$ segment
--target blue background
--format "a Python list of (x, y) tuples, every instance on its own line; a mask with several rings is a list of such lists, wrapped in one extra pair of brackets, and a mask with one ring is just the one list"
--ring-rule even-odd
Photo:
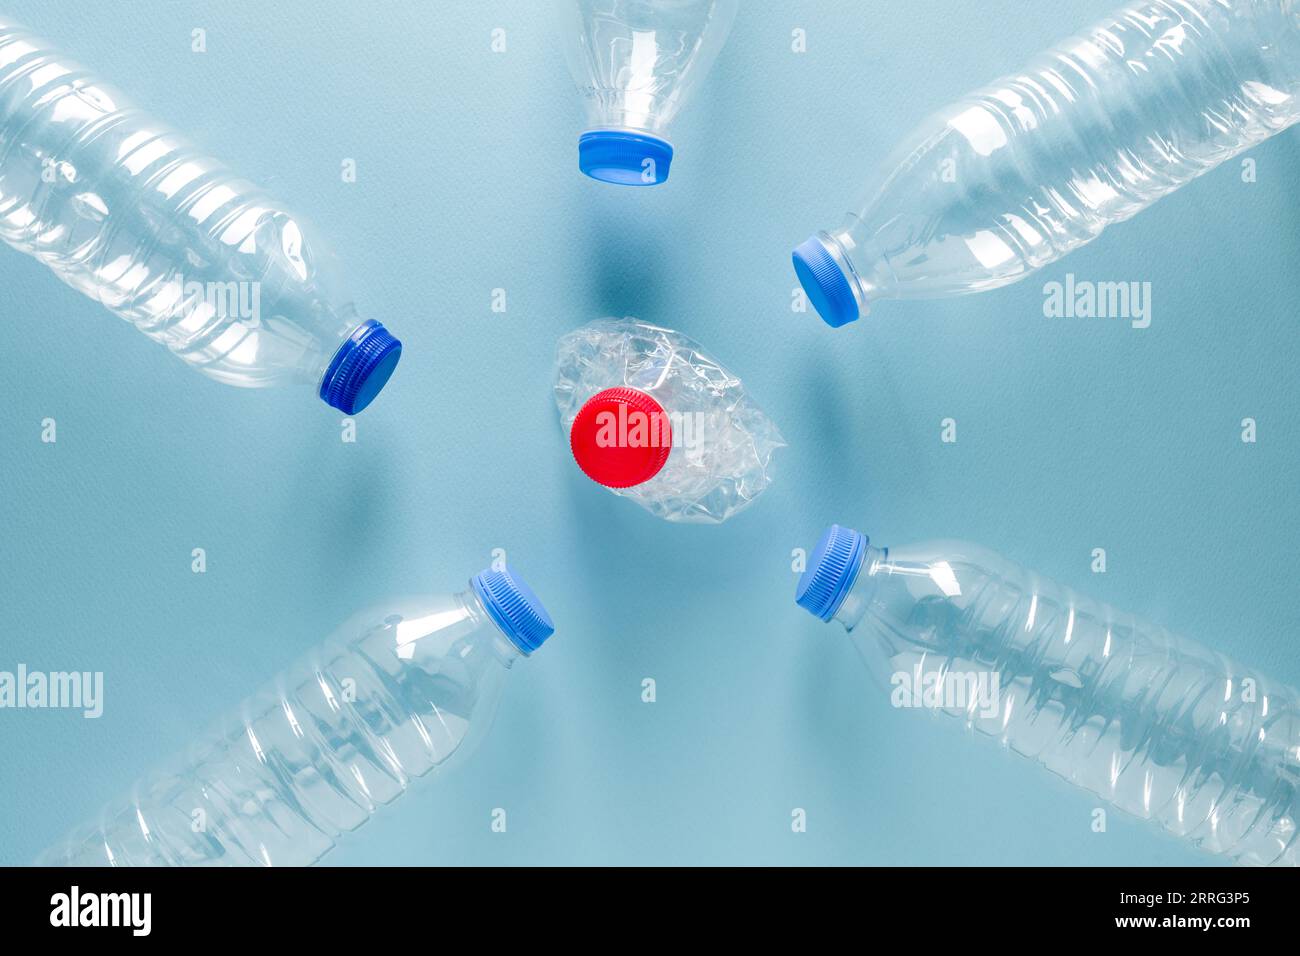
[[(334, 863), (809, 863), (1188, 864), (1213, 860), (1113, 813), (1106, 834), (1090, 831), (1094, 799), (935, 720), (887, 706), (844, 636), (794, 607), (791, 549), (810, 546), (829, 520), (854, 524), (885, 545), (943, 536), (973, 539), (1078, 589), (1217, 647), (1285, 682), (1300, 683), (1295, 567), (1299, 411), (1295, 379), (1300, 141), (1293, 130), (1256, 149), (1258, 183), (1231, 162), (1035, 278), (1003, 290), (957, 300), (883, 306), (838, 333), (792, 308), (791, 246), (838, 221), (873, 167), (921, 117), (1109, 11), (1115, 0), (747, 3), (714, 70), (672, 130), (677, 153), (667, 185), (638, 191), (591, 182), (577, 172), (576, 138), (584, 123), (547, 3), (69, 2), (6, 0), (4, 13), (49, 38), (317, 222), (349, 265), (359, 305), (405, 340), (405, 358), (384, 395), (359, 418), (356, 444), (340, 442), (339, 416), (304, 391), (239, 391), (207, 381), (20, 254), (0, 248), (0, 395), (0, 668), (104, 670), (107, 712), (96, 722), (65, 711), (0, 711), (0, 863), (23, 863), (188, 741), (355, 610), (393, 594), (456, 590), (501, 547), (525, 573), (560, 625), (550, 644), (513, 672), (495, 729), (464, 771), (409, 794), (328, 858)], [(752, 509), (721, 527), (668, 526), (587, 482), (569, 459), (549, 392), (554, 341), (569, 328), (605, 314), (632, 314), (691, 333), (740, 374), (786, 435), (776, 483)], [(1153, 324), (1043, 318), (1042, 285), (1071, 271), (1081, 279), (1153, 282)], [(957, 419), (958, 443), (940, 443), (940, 419)], [(490, 832), (492, 807), (508, 809), (508, 833)], [(1092, 548), (1108, 550), (1108, 573), (1090, 573)], [(1240, 441), (1242, 418), (1259, 420), (1258, 443)], [(190, 573), (192, 548), (207, 549), (207, 574)], [(57, 444), (39, 442), (45, 416), (58, 420)], [(658, 703), (640, 702), (642, 678), (657, 680)], [(207, 53), (190, 52), (192, 28), (207, 29)], [(507, 289), (508, 313), (490, 311), (495, 287)], [(791, 832), (793, 807), (807, 810), (807, 833)], [(792, 29), (807, 30), (807, 53), (791, 52)], [(341, 181), (343, 158), (356, 159), (358, 182)], [(506, 29), (507, 53), (489, 49), (495, 27)]]

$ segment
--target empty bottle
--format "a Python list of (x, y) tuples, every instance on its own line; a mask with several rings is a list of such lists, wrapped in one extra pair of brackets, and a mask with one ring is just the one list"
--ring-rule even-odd
[(142, 780), (127, 799), (44, 854), (41, 865), (308, 865), (327, 853), (341, 835), (364, 824), (378, 808), (400, 797), (417, 778), (447, 769), (472, 751), (491, 723), (507, 673), (517, 658), (530, 656), (553, 632), (553, 623), (536, 596), (512, 569), (483, 570), (459, 594), (399, 601), (356, 616), (322, 646), (251, 698), (173, 768)]
[(42, 261), (69, 285), (101, 303), (210, 378), (235, 386), (258, 387), (290, 383), (311, 386), (325, 402), (349, 415), (366, 408), (385, 384), (400, 358), (401, 344), (378, 321), (362, 318), (338, 282), (334, 260), (299, 218), (253, 185), (239, 178), (167, 127), (129, 104), (119, 92), (24, 30), (0, 21), (0, 239)]
[(692, 89), (702, 81), (722, 48), (736, 12), (738, 0), (562, 0), (564, 40), (570, 70), (583, 97), (589, 127), (579, 137), (579, 167), (586, 175), (601, 181), (623, 185), (654, 185), (666, 181), (674, 152), (666, 131)]
[(1300, 713), (1295, 690), (1271, 682), (1212, 651), (1041, 578), (980, 547), (946, 540), (898, 548), (877, 548), (856, 531), (833, 524), (820, 540), (797, 587), (796, 602), (823, 621), (839, 621), (890, 694), (893, 705), (942, 711), (1131, 814), (1156, 823), (1193, 844), (1243, 863), (1295, 865), (1300, 859)]
[(785, 444), (777, 428), (749, 396), (740, 380), (683, 334), (631, 318), (597, 320), (562, 337), (557, 349), (555, 399), (574, 459), (589, 478), (670, 522), (720, 523), (749, 505), (772, 481), (773, 452)]
[(1095, 238), (1106, 226), (1126, 219), (1198, 176), (1300, 120), (1300, 0), (1139, 0), (1031, 62), (1026, 68), (960, 100), (916, 129), (882, 168), (875, 186), (836, 231), (818, 233), (794, 251), (794, 267), (811, 301), (828, 324), (839, 327), (860, 317), (878, 299), (943, 297), (987, 290), (1017, 281)]

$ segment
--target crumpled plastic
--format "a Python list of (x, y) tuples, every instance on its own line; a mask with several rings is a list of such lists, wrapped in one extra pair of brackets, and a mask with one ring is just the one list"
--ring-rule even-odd
[(601, 318), (563, 336), (558, 343), (554, 394), (566, 438), (579, 409), (595, 394), (611, 387), (631, 387), (650, 394), (664, 408), (673, 424), (673, 446), (664, 467), (652, 479), (631, 488), (606, 490), (630, 499), (662, 519), (673, 522), (720, 523), (750, 505), (772, 481), (773, 452), (786, 444), (776, 426), (747, 394), (741, 381), (684, 334), (630, 318)]

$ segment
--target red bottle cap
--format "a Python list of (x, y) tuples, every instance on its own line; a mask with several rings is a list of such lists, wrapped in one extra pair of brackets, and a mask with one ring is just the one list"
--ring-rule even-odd
[(647, 393), (632, 388), (618, 387), (598, 392), (583, 405), (572, 424), (570, 437), (572, 453), (581, 470), (594, 481), (610, 488), (629, 488), (646, 482), (661, 470), (671, 450), (672, 432), (670, 419), (660, 404)]

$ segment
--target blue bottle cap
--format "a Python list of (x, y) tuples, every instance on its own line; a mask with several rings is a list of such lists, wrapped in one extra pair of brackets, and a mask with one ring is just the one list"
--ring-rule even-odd
[(667, 180), (674, 149), (668, 142), (653, 135), (625, 130), (592, 130), (581, 134), (579, 140), (579, 165), (582, 172), (592, 178), (612, 184), (637, 186), (656, 185)]
[(392, 374), (400, 358), (402, 347), (401, 342), (387, 331), (381, 323), (370, 320), (357, 327), (336, 352), (323, 378), (319, 396), (329, 405), (351, 415), (364, 410), (380, 392)]
[(823, 534), (816, 546), (805, 571), (799, 579), (795, 599), (797, 604), (824, 621), (831, 620), (855, 582), (867, 548), (868, 538), (855, 530), (832, 524)]
[(794, 251), (792, 257), (797, 276), (807, 295), (819, 314), (828, 325), (837, 328), (859, 319), (859, 309), (848, 279), (822, 242), (815, 236), (800, 244)]
[(554, 632), (554, 623), (536, 595), (512, 568), (505, 564), (502, 570), (486, 569), (471, 579), (471, 584), (491, 618), (506, 636), (527, 656), (543, 644)]

